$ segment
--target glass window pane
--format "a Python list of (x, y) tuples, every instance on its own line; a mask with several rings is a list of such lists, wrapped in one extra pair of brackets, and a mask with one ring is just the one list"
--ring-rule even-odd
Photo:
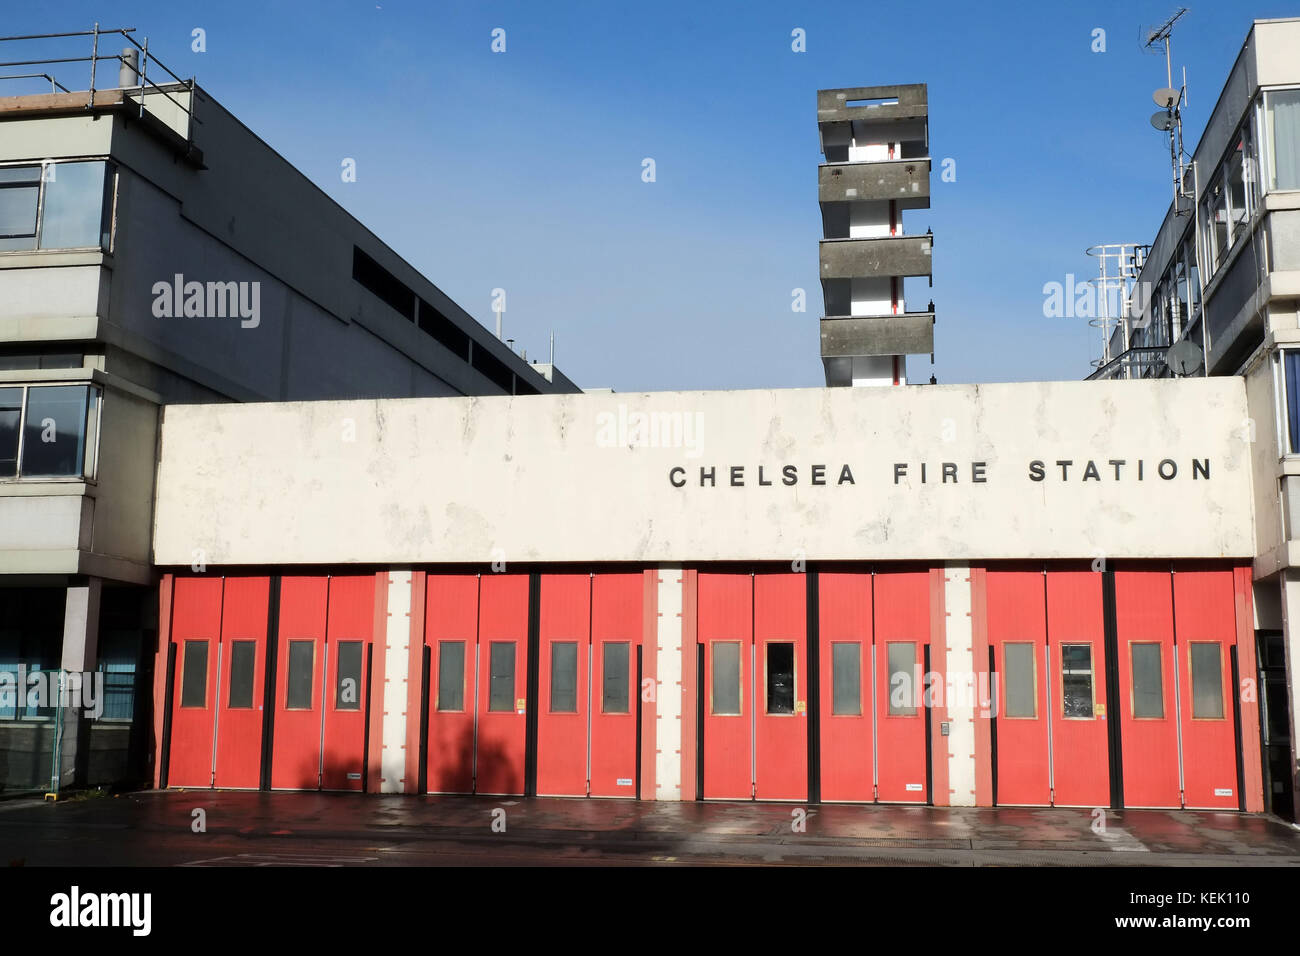
[(550, 712), (567, 713), (577, 713), (577, 703), (577, 642), (555, 642), (551, 644)]
[(311, 710), (313, 705), (314, 655), (315, 642), (311, 640), (290, 640), (287, 674), (286, 709)]
[(774, 642), (766, 644), (766, 698), (768, 714), (793, 714), (795, 710), (795, 657), (794, 644), (787, 642)]
[(1208, 643), (1191, 643), (1190, 650), (1193, 718), (1204, 719), (1223, 719), (1224, 713), (1223, 688), (1220, 644)]
[(184, 646), (181, 706), (201, 708), (206, 707), (208, 640), (186, 640)]
[(1091, 644), (1066, 644), (1061, 647), (1062, 691), (1062, 712), (1064, 717), (1090, 719), (1094, 717), (1094, 694)]
[(912, 716), (917, 713), (916, 701), (919, 696), (920, 689), (914, 686), (916, 681), (916, 645), (912, 642), (887, 643), (888, 690), (889, 700), (888, 715)]
[(833, 715), (861, 716), (861, 645), (857, 643), (832, 643), (832, 688), (833, 692), (832, 711)]
[(490, 668), (489, 712), (509, 712), (515, 710), (515, 666), (516, 646), (514, 642), (493, 642), (490, 647)]
[(0, 183), (0, 243), (0, 249), (10, 250), (35, 249), (35, 231), (40, 187), (36, 184), (13, 185)]
[(712, 679), (712, 704), (711, 713), (719, 715), (739, 715), (741, 711), (741, 661), (740, 654), (742, 645), (738, 642), (714, 642), (712, 646), (713, 656)]
[(234, 640), (231, 645), (230, 676), (228, 707), (232, 709), (251, 709), (253, 705), (254, 689), (254, 678), (256, 655), (256, 642), (251, 640)]
[(22, 473), (25, 477), (36, 476), (71, 477), (82, 475), (85, 461), (86, 428), (90, 390), (85, 386), (33, 386), (28, 389), (28, 409), (24, 428)]
[(1035, 648), (1032, 643), (1007, 643), (1004, 647), (1005, 716), (1009, 718), (1036, 718), (1036, 681)]
[(19, 388), (0, 388), (0, 478), (17, 476), (17, 463), (23, 389)]
[(465, 670), (465, 641), (441, 641), (439, 645), (438, 672), (438, 692), (436, 709), (440, 711), (464, 711)]
[(1133, 643), (1131, 647), (1132, 669), (1132, 695), (1133, 717), (1138, 718), (1164, 718), (1161, 664), (1161, 645), (1154, 643)]
[(335, 710), (361, 710), (360, 693), (362, 682), (362, 659), (363, 641), (339, 641), (337, 647), (337, 664)]
[(30, 165), (26, 166), (12, 166), (0, 167), (0, 186), (7, 186), (13, 184), (39, 184), (41, 177), (41, 167), (37, 165)]
[(44, 249), (94, 247), (106, 246), (105, 211), (106, 164), (102, 162), (55, 163), (47, 168), (42, 216), (40, 247)]
[(122, 720), (130, 721), (135, 716), (137, 659), (140, 655), (140, 636), (138, 631), (126, 630), (115, 630), (110, 622), (107, 628), (101, 629), (97, 657), (103, 677), (103, 709), (99, 719), (107, 721)]
[(602, 671), (603, 678), (602, 701), (602, 712), (607, 713), (625, 714), (630, 712), (629, 705), (630, 701), (629, 684), (630, 644), (626, 642), (607, 642), (602, 645), (603, 650)]
[(1289, 440), (1289, 453), (1300, 454), (1300, 349), (1288, 349), (1282, 351), (1284, 367), (1287, 412), (1288, 416), (1287, 429)]
[(1271, 189), (1290, 190), (1300, 189), (1300, 91), (1281, 91), (1267, 93), (1267, 123), (1271, 148), (1273, 155), (1272, 162)]

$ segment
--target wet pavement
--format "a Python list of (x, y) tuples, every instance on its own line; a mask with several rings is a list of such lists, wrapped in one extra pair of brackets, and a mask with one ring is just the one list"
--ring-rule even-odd
[(671, 803), (545, 798), (366, 796), (352, 794), (172, 791), (88, 796), (47, 803), (24, 799), (0, 802), (0, 864), (36, 866), (459, 865), (637, 865), (710, 864), (1018, 866), (1300, 866), (1300, 831), (1273, 818), (1233, 813), (1178, 811), (1104, 811), (1056, 808), (951, 809), (922, 807), (735, 803)]

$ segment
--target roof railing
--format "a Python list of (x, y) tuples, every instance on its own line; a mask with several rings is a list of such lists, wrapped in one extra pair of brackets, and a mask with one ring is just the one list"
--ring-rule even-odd
[[(133, 36), (135, 28), (104, 29), (96, 22), (90, 31), (10, 36), (0, 36), (0, 43), (29, 43), (76, 38), (91, 38), (90, 56), (37, 57), (0, 61), (0, 69), (19, 67), (51, 67), (74, 64), (90, 64), (90, 73), (86, 109), (93, 108), (100, 78), (100, 64), (111, 61), (120, 66), (129, 66), (136, 81), (128, 87), (116, 84), (104, 88), (134, 92), (139, 116), (157, 112), (147, 107), (147, 99), (155, 95), (163, 96), (176, 107), (184, 118), (184, 130), (178, 130), (189, 144), (193, 141), (193, 124), (202, 122), (194, 114), (195, 78), (182, 79), (149, 52), (149, 41), (146, 36), (140, 44)], [(139, 53), (138, 66), (127, 59), (128, 50), (109, 55), (100, 53), (101, 37), (120, 36)], [(0, 74), (0, 80), (42, 79), (51, 83), (51, 92), (73, 93), (72, 89), (57, 80), (52, 70), (48, 72)], [(165, 74), (163, 82), (171, 91), (148, 77), (150, 67)], [(178, 87), (188, 92), (188, 103), (183, 102), (171, 94)]]

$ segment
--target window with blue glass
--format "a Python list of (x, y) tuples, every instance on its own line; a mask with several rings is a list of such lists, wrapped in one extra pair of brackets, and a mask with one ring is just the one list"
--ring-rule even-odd
[(129, 721), (133, 719), (136, 700), (136, 684), (137, 662), (139, 655), (140, 635), (138, 631), (101, 632), (98, 669), (102, 674), (103, 709), (99, 719)]
[(30, 478), (35, 479), (68, 478), (93, 479), (95, 472), (95, 453), (100, 404), (100, 388), (81, 384), (61, 385), (17, 385), (0, 387), (0, 479)]
[(1285, 385), (1286, 426), (1288, 438), (1288, 452), (1292, 454), (1300, 454), (1300, 350), (1290, 349), (1281, 352)]
[(110, 251), (113, 216), (113, 165), (105, 161), (78, 161), (0, 167), (0, 251), (31, 251), (39, 249), (98, 249)]

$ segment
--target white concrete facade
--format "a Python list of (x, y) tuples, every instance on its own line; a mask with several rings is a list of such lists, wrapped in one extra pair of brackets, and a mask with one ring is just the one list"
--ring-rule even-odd
[[(1238, 438), (1247, 403), (1241, 378), (1096, 383), (1037, 383), (897, 389), (810, 389), (226, 405), (166, 407), (157, 493), (154, 561), (161, 566), (186, 566), (198, 547), (214, 565), (487, 562), (499, 547), (515, 561), (637, 561), (787, 560), (798, 549), (810, 560), (977, 560), (1034, 558), (1254, 557), (1249, 445)], [(1121, 403), (1144, 409), (1144, 415), (1119, 416)]]

